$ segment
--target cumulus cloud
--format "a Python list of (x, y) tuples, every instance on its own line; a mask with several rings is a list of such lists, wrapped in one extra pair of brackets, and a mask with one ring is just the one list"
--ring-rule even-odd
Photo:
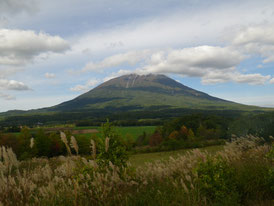
[(264, 63), (273, 62), (274, 60), (274, 25), (272, 24), (262, 24), (264, 25), (250, 26), (242, 29), (235, 34), (234, 38), (232, 38), (232, 44), (235, 46), (242, 48), (246, 52), (250, 54), (257, 54), (261, 55), (264, 59), (263, 61)]
[(274, 84), (274, 78), (272, 78), (271, 80), (270, 78), (270, 82), (269, 80), (270, 84)]
[(130, 65), (134, 65), (145, 58), (149, 55), (150, 51), (146, 50), (142, 50), (144, 51), (131, 51), (124, 53), (114, 55), (106, 58), (99, 62), (93, 63), (95, 62), (89, 62), (82, 70), (83, 72), (88, 71), (98, 72), (102, 71), (107, 68), (115, 67), (121, 65), (127, 64)]
[(238, 51), (227, 48), (208, 46), (200, 46), (198, 47), (185, 48), (180, 50), (171, 50), (166, 54), (163, 52), (157, 52), (151, 56), (151, 64), (143, 68), (143, 70), (149, 72), (153, 73), (154, 72), (158, 73), (165, 72), (176, 73), (185, 75), (190, 76), (200, 76), (208, 72), (208, 70), (228, 69), (234, 67), (240, 63), (245, 57), (240, 53)]
[(52, 79), (56, 77), (57, 76), (53, 73), (47, 73), (49, 72), (45, 73), (45, 77), (49, 79)]
[(186, 48), (179, 50), (171, 50), (167, 52), (162, 51), (154, 53), (151, 57), (149, 64), (142, 68), (135, 70), (139, 73), (168, 73), (179, 74), (184, 76), (193, 77), (200, 77), (203, 84), (213, 84), (222, 83), (226, 82), (231, 81), (239, 83), (258, 84), (264, 84), (268, 79), (269, 81), (270, 76), (264, 76), (260, 74), (243, 74), (239, 72), (236, 68), (245, 57), (238, 51), (230, 47), (197, 46), (197, 47)]
[(76, 92), (80, 92), (87, 91), (101, 82), (101, 80), (95, 79), (91, 79), (87, 81), (85, 85), (77, 85), (74, 87), (70, 88), (70, 90)]
[(0, 89), (3, 90), (18, 90), (16, 91), (30, 90), (30, 88), (22, 82), (16, 81), (14, 80), (0, 79)]
[(16, 65), (20, 66), (25, 64), (32, 60), (34, 57), (44, 53), (52, 52), (59, 53), (63, 52), (69, 49), (69, 44), (65, 40), (58, 36), (51, 36), (48, 34), (42, 32), (36, 33), (30, 30), (18, 30), (0, 29), (0, 65)]
[(0, 99), (9, 100), (14, 100), (17, 99), (13, 96), (8, 94), (3, 94), (5, 93), (0, 92)]

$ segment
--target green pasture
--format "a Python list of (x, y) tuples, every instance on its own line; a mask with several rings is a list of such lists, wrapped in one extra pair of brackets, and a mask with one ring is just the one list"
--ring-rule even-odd
[[(179, 155), (184, 155), (189, 151), (194, 150), (192, 149), (180, 149), (182, 150), (169, 151), (159, 152), (147, 153), (135, 154), (130, 156), (129, 161), (130, 164), (135, 167), (142, 166), (143, 166), (147, 163), (150, 163), (156, 161), (165, 161), (169, 159), (171, 157), (175, 157)], [(219, 151), (223, 149), (223, 146), (208, 146), (210, 147), (200, 148), (201, 151), (206, 151), (211, 154), (214, 154)]]

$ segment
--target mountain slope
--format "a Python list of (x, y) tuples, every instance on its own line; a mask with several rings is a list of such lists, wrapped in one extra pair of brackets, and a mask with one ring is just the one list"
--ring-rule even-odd
[(135, 110), (157, 108), (180, 108), (203, 109), (247, 109), (248, 106), (243, 105), (213, 97), (207, 94), (190, 88), (164, 75), (141, 75), (131, 74), (109, 80), (88, 92), (70, 101), (65, 102), (53, 107), (49, 108), (49, 111), (72, 111), (77, 110), (100, 109), (109, 108), (127, 110)]

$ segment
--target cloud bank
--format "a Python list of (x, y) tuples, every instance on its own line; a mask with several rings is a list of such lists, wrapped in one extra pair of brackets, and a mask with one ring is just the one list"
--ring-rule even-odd
[(235, 46), (239, 47), (239, 49), (243, 49), (243, 51), (249, 54), (257, 54), (264, 58), (263, 63), (265, 63), (274, 62), (274, 24), (260, 24), (262, 25), (252, 26), (246, 27), (242, 29), (236, 34), (232, 40), (232, 45)]
[(0, 65), (10, 65), (21, 66), (26, 64), (30, 62), (33, 58), (43, 53), (53, 52), (56, 53), (62, 53), (70, 48), (68, 42), (58, 36), (52, 36), (48, 34), (41, 32), (37, 33), (33, 31), (29, 30), (18, 30), (0, 29)]

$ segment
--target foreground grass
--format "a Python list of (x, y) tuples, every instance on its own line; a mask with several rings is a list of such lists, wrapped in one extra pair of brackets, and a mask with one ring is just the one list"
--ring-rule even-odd
[[(100, 166), (93, 160), (89, 161), (79, 156), (59, 157), (50, 159), (42, 158), (19, 162), (11, 149), (1, 148), (0, 153), (0, 205), (64, 205), (68, 206), (77, 205), (172, 205), (195, 205), (199, 206), (214, 205), (225, 205), (229, 206), (240, 205), (260, 205), (264, 206), (273, 205), (274, 197), (274, 147), (263, 143), (261, 138), (249, 137), (236, 139), (222, 148), (212, 147), (201, 150), (165, 152), (162, 157), (164, 161), (153, 161), (157, 156), (150, 156), (151, 162), (138, 167), (120, 168), (109, 162), (108, 166)], [(167, 160), (168, 155), (172, 156)], [(141, 159), (146, 159), (141, 155)]]

